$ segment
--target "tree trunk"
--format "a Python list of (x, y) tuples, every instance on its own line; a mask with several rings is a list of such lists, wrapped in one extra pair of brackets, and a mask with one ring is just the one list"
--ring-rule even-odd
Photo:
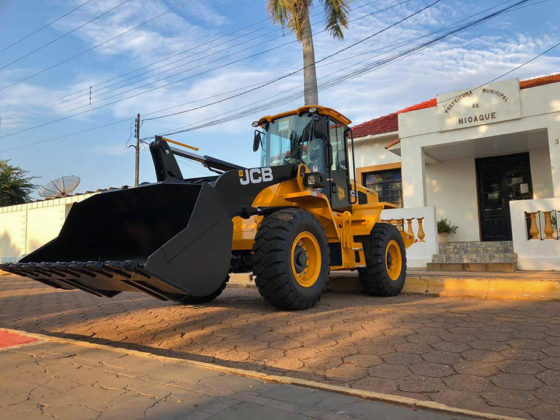
[(318, 92), (316, 71), (315, 64), (315, 59), (312, 30), (307, 8), (305, 7), (303, 19), (302, 44), (303, 55), (304, 75), (304, 93), (305, 105), (318, 105)]

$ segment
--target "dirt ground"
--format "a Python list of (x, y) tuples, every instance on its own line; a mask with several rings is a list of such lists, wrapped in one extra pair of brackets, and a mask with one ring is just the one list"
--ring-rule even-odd
[(255, 289), (228, 288), (214, 303), (198, 306), (181, 306), (139, 294), (126, 293), (111, 299), (99, 298), (80, 291), (59, 291), (19, 277), (0, 276), (0, 326), (80, 339), (265, 372), (299, 377), (363, 389), (441, 402), (451, 406), (527, 418), (560, 419), (560, 302), (500, 301), (413, 296), (404, 295), (392, 298), (374, 298), (356, 294), (328, 293), (315, 309), (301, 312), (280, 312), (266, 304)]

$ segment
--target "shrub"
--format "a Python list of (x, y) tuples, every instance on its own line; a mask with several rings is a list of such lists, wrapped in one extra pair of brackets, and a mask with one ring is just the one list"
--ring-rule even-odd
[(451, 225), (451, 223), (447, 218), (443, 218), (443, 219), (438, 220), (437, 225), (438, 233), (451, 233), (453, 234), (457, 232), (459, 226)]

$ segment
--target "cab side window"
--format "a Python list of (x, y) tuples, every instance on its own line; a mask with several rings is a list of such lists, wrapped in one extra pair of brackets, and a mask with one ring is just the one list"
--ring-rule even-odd
[(338, 171), (346, 173), (347, 169), (346, 162), (346, 144), (344, 136), (345, 127), (341, 124), (331, 120), (329, 120), (329, 127), (330, 141), (332, 148), (332, 164), (331, 171)]

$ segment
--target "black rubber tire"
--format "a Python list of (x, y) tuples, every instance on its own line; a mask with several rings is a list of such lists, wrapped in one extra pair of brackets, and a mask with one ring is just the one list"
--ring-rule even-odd
[(186, 295), (178, 299), (178, 302), (184, 305), (202, 304), (211, 302), (219, 296), (223, 291), (226, 287), (229, 280), (229, 275), (227, 275), (224, 281), (217, 290), (212, 293), (208, 295), (199, 297), (197, 296)]
[[(384, 223), (377, 223), (369, 236), (361, 237), (359, 239), (362, 243), (367, 266), (358, 270), (360, 280), (364, 293), (374, 296), (380, 296), (385, 297), (398, 295), (401, 291), (404, 285), (406, 277), (406, 252), (403, 239), (400, 233), (396, 227), (392, 225)], [(392, 280), (389, 275), (386, 262), (386, 251), (389, 241), (395, 240), (399, 245), (401, 253), (401, 262), (402, 266), (400, 275), (397, 280)]]
[[(311, 214), (304, 210), (296, 208), (278, 210), (265, 218), (257, 233), (253, 247), (254, 254), (252, 258), (253, 272), (258, 290), (267, 302), (279, 309), (286, 310), (301, 310), (311, 308), (319, 302), (327, 281), (329, 268), (328, 242), (324, 231), (318, 220)], [(311, 233), (316, 239), (320, 249), (321, 265), (317, 279), (313, 285), (306, 287), (300, 285), (292, 273), (291, 262), (291, 253), (293, 242), (300, 233), (306, 231)]]

